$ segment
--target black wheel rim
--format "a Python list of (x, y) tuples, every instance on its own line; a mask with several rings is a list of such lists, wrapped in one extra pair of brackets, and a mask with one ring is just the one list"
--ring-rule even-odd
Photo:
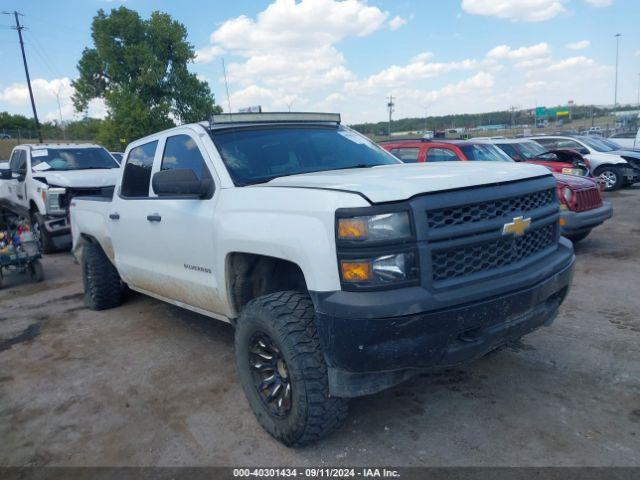
[(291, 409), (291, 401), (292, 387), (286, 362), (281, 351), (269, 335), (261, 332), (253, 335), (249, 343), (249, 365), (251, 370), (255, 388), (264, 405), (272, 415), (282, 417), (287, 415)]

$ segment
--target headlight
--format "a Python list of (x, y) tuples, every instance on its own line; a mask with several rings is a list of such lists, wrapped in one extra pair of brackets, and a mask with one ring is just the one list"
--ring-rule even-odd
[(569, 204), (571, 201), (573, 194), (572, 190), (570, 188), (566, 187), (564, 187), (562, 191), (562, 193), (563, 197), (567, 204)]
[(342, 259), (340, 263), (342, 281), (351, 284), (360, 284), (364, 286), (372, 286), (411, 281), (416, 279), (418, 270), (416, 264), (416, 256), (414, 252), (405, 252), (378, 256), (370, 258), (348, 259)]
[(393, 241), (401, 239), (408, 238), (412, 236), (410, 221), (408, 211), (401, 212), (385, 213), (367, 216), (358, 216), (338, 218), (337, 233), (338, 240), (345, 241), (366, 241), (370, 242), (383, 241)]
[(51, 188), (42, 191), (43, 200), (45, 205), (45, 214), (65, 214), (65, 209), (62, 205), (61, 199), (65, 195), (66, 191), (64, 188)]

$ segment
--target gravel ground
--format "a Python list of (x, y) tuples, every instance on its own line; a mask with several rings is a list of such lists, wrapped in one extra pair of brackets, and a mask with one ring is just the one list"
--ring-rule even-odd
[(232, 349), (232, 327), (140, 295), (134, 295), (121, 308), (97, 313), (83, 307), (80, 271), (67, 253), (45, 256), (46, 282), (34, 285), (19, 277), (9, 278), (0, 295), (0, 465), (92, 465), (234, 465), (557, 466), (640, 466), (640, 255), (637, 239), (640, 232), (640, 187), (607, 195), (614, 205), (616, 216), (576, 247), (577, 263), (573, 287), (555, 324), (469, 366), (421, 376), (388, 391), (352, 401), (349, 418), (339, 431), (316, 445), (301, 449), (289, 449), (274, 441), (259, 427), (245, 400), (236, 375)]

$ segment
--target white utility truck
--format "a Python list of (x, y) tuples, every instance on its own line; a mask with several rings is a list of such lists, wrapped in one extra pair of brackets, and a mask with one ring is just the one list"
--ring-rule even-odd
[(302, 445), (318, 439), (339, 425), (347, 413), (347, 398), (379, 392), (423, 370), (469, 362), (541, 326), (551, 324), (568, 290), (575, 262), (571, 243), (559, 236), (556, 182), (546, 167), (505, 162), (453, 162), (434, 164), (404, 164), (357, 132), (341, 125), (338, 114), (288, 113), (215, 115), (209, 122), (181, 126), (137, 140), (127, 147), (120, 176), (112, 195), (73, 198), (71, 208), (73, 251), (82, 266), (86, 304), (95, 310), (119, 306), (126, 287), (234, 325), (236, 364), (249, 404), (266, 431), (287, 445)]
[(98, 145), (84, 144), (25, 144), (14, 147), (8, 165), (4, 164), (0, 171), (0, 206), (26, 218), (31, 220), (32, 226), (43, 251), (47, 253), (72, 244), (68, 218), (68, 208), (70, 200), (73, 196), (99, 193), (102, 188), (115, 186), (119, 165), (106, 149)]

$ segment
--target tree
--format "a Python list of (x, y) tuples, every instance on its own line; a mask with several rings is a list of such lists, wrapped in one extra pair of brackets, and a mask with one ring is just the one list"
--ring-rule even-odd
[(121, 146), (121, 142), (128, 142), (162, 129), (175, 125), (174, 120), (180, 123), (194, 122), (206, 119), (214, 113), (221, 113), (221, 108), (215, 105), (214, 98), (207, 83), (198, 79), (196, 75), (189, 72), (187, 66), (195, 57), (194, 47), (187, 41), (186, 28), (167, 14), (154, 11), (148, 20), (142, 19), (138, 13), (124, 7), (112, 10), (108, 15), (100, 9), (92, 22), (93, 47), (85, 49), (78, 64), (79, 78), (72, 83), (75, 89), (73, 100), (77, 112), (85, 111), (92, 99), (100, 98), (104, 100), (108, 113), (107, 119), (101, 124), (98, 133), (98, 140), (111, 147)]

